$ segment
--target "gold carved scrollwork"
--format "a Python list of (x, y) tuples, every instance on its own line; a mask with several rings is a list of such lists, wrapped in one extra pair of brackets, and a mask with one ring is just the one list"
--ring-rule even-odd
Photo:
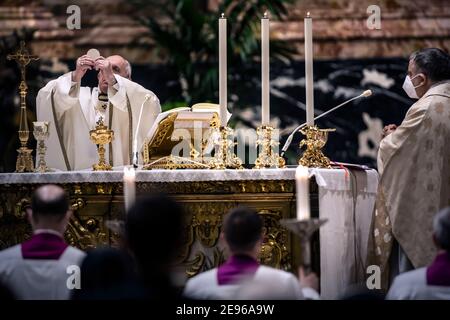
[(265, 210), (258, 211), (264, 221), (264, 241), (261, 249), (260, 258), (260, 263), (277, 268), (281, 268), (287, 270), (291, 269), (291, 262), (289, 258), (289, 251), (286, 245), (287, 241), (287, 233), (285, 229), (281, 227), (279, 221), (282, 217), (280, 212)]

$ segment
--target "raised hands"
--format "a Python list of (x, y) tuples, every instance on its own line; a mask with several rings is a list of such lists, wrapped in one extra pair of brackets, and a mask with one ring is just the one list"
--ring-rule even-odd
[(80, 82), (82, 78), (85, 74), (87, 70), (91, 70), (93, 69), (95, 65), (95, 61), (88, 56), (86, 55), (82, 55), (84, 56), (79, 57), (76, 62), (76, 68), (72, 73), (72, 81), (76, 82)]

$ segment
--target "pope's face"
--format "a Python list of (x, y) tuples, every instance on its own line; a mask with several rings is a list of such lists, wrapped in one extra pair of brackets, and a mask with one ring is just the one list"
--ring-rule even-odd
[[(111, 56), (106, 58), (110, 64), (113, 72), (114, 73), (126, 78), (129, 78), (129, 76), (126, 69), (126, 61), (122, 57), (115, 55), (116, 56)], [(102, 72), (100, 72), (102, 71), (98, 72), (98, 78), (100, 91), (103, 93), (107, 93), (108, 85), (108, 83)]]

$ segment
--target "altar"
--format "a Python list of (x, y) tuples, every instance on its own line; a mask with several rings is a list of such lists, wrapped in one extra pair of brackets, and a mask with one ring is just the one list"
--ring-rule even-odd
[[(136, 171), (136, 181), (137, 195), (155, 192), (163, 192), (169, 194), (183, 205), (186, 214), (183, 246), (177, 256), (177, 263), (184, 271), (185, 279), (222, 263), (226, 258), (226, 252), (219, 238), (223, 216), (231, 209), (239, 205), (254, 207), (264, 220), (264, 242), (260, 259), (263, 264), (290, 271), (296, 272), (299, 258), (298, 238), (279, 224), (280, 219), (295, 218), (295, 168), (282, 169), (242, 170), (164, 170)], [(364, 281), (365, 272), (363, 268), (370, 224), (379, 177), (375, 170), (347, 169), (309, 169), (314, 176), (310, 183), (310, 197), (312, 216), (329, 219), (321, 229), (312, 249), (313, 267), (320, 276), (320, 288), (322, 297), (326, 299), (336, 299), (351, 285)], [(117, 246), (120, 240), (119, 234), (107, 227), (108, 221), (123, 219), (123, 171), (119, 168), (113, 171), (83, 171), (36, 173), (0, 173), (0, 250), (13, 245), (29, 237), (31, 231), (25, 217), (24, 207), (29, 204), (32, 192), (39, 185), (50, 183), (61, 185), (68, 193), (74, 213), (65, 236), (68, 243), (84, 250), (105, 245)], [(149, 244), (149, 250), (158, 243)]]

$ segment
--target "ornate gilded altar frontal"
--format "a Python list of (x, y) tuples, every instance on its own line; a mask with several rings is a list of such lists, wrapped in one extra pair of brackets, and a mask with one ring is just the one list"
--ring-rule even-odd
[[(138, 171), (137, 188), (138, 195), (159, 192), (167, 193), (184, 206), (186, 212), (183, 245), (177, 256), (177, 264), (185, 270), (185, 275), (189, 277), (217, 266), (226, 259), (227, 253), (219, 237), (224, 215), (231, 209), (239, 205), (254, 207), (264, 220), (264, 242), (260, 259), (263, 264), (286, 270), (296, 270), (298, 262), (298, 246), (293, 235), (280, 225), (279, 220), (295, 217), (295, 207), (294, 180), (276, 180), (281, 178), (262, 180), (235, 180), (230, 178), (225, 181), (173, 181), (163, 176), (164, 182), (138, 181), (147, 174), (157, 174), (151, 171)], [(123, 183), (118, 179), (120, 172), (89, 172), (91, 181), (71, 182), (59, 183), (69, 195), (74, 213), (65, 236), (68, 243), (84, 250), (103, 245), (119, 246), (120, 236), (106, 227), (105, 222), (110, 220), (121, 219), (123, 214)], [(37, 175), (35, 179), (28, 179), (36, 183), (16, 183), (0, 182), (0, 250), (21, 242), (30, 236), (31, 229), (25, 218), (25, 206), (30, 203), (32, 193), (40, 184)], [(250, 177), (257, 173), (243, 171), (241, 177)], [(163, 170), (161, 174), (167, 173), (180, 174), (178, 171)], [(204, 170), (206, 180), (211, 177), (210, 170)], [(312, 195), (317, 196), (317, 190), (312, 186)], [(105, 183), (105, 176), (110, 177), (111, 182)], [(55, 177), (45, 173), (48, 177)]]

